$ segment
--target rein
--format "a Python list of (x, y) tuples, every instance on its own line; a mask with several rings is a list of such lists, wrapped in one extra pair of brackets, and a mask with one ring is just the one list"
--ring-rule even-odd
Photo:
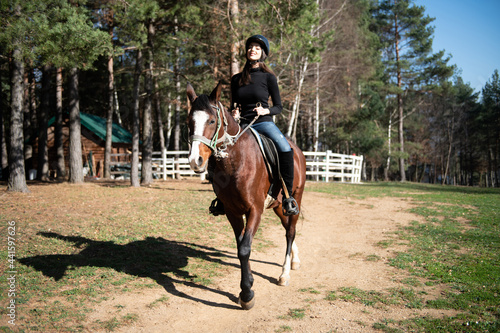
[(258, 119), (259, 115), (256, 115), (252, 121), (241, 131), (241, 126), (240, 129), (239, 134), (237, 134), (234, 138), (234, 142), (236, 142), (243, 133), (249, 129), (255, 122)]
[[(235, 142), (246, 130), (247, 132), (248, 128), (252, 126), (259, 117), (258, 113), (251, 122), (245, 127), (241, 133), (236, 135)], [(261, 103), (259, 102), (257, 102), (256, 107), (260, 107), (261, 105)], [(239, 119), (238, 122), (239, 124)], [(241, 126), (240, 129), (241, 131)]]

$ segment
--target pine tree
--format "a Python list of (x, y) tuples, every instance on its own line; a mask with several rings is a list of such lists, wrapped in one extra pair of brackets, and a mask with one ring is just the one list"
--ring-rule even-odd
[[(1, 25), (0, 42), (4, 45), (6, 50), (16, 52), (15, 61), (19, 61), (19, 64), (14, 64), (15, 68), (22, 69), (18, 66), (26, 60), (39, 61), (40, 65), (54, 65), (58, 67), (88, 69), (92, 68), (93, 63), (99, 55), (109, 50), (108, 40), (104, 39), (106, 35), (95, 29), (90, 21), (88, 12), (81, 1), (76, 5), (72, 5), (65, 1), (56, 0), (26, 1), (13, 1), (8, 4), (2, 2), (2, 18), (8, 18), (9, 22)], [(11, 159), (9, 163), (15, 171), (11, 177), (21, 176), (20, 168), (24, 168), (20, 161)], [(22, 151), (23, 141), (16, 136), (13, 152)], [(22, 78), (17, 75), (12, 84), (18, 94), (17, 87), (22, 88)], [(70, 165), (71, 173), (80, 174), (83, 166), (81, 163), (77, 165)], [(17, 123), (21, 118), (14, 116), (14, 128), (18, 127)], [(76, 178), (71, 178), (77, 182), (83, 181), (83, 176)], [(12, 94), (13, 101), (18, 102), (19, 97)], [(80, 140), (80, 132), (74, 136), (76, 140)], [(81, 148), (80, 141), (74, 143)], [(79, 119), (73, 119), (72, 125)], [(13, 103), (13, 110), (17, 110)], [(42, 168), (46, 161), (42, 161)], [(24, 169), (21, 174), (24, 178)], [(46, 137), (42, 135), (42, 141)]]
[[(451, 75), (453, 69), (446, 66), (446, 60), (441, 59), (443, 53), (432, 54), (432, 36), (434, 29), (430, 24), (434, 19), (425, 14), (425, 7), (413, 5), (411, 0), (385, 0), (380, 2), (373, 12), (374, 21), (371, 28), (379, 35), (383, 46), (383, 61), (386, 68), (385, 72), (388, 78), (389, 92), (395, 100), (398, 129), (398, 142), (399, 152), (393, 156), (398, 158), (400, 181), (406, 181), (405, 162), (408, 156), (405, 150), (404, 121), (408, 113), (404, 98), (405, 92), (420, 88), (437, 77), (446, 77)], [(389, 117), (389, 124), (392, 124), (392, 117)], [(434, 70), (442, 67), (442, 71)], [(389, 141), (391, 134), (389, 130)]]
[(500, 155), (500, 76), (498, 70), (495, 70), (490, 80), (487, 82), (482, 90), (483, 102), (483, 111), (479, 116), (484, 126), (485, 131), (484, 135), (486, 139), (487, 146), (484, 154), (487, 156), (489, 181), (492, 187), (500, 187), (499, 161)]
[(24, 79), (24, 64), (21, 58), (21, 53), (19, 45), (20, 41), (15, 41), (14, 46), (12, 65), (11, 96), (11, 113), (10, 136), (11, 148), (9, 156), (9, 170), (8, 191), (29, 192), (26, 182), (23, 145), (24, 138), (23, 133), (23, 99), (24, 87), (23, 83)]
[(81, 131), (79, 100), (79, 73), (80, 69), (90, 69), (99, 55), (106, 53), (110, 53), (111, 49), (110, 43), (106, 32), (94, 29), (85, 8), (79, 7), (62, 5), (57, 14), (67, 16), (54, 16), (59, 19), (55, 22), (48, 22), (51, 28), (48, 33), (52, 38), (52, 43), (41, 43), (46, 49), (46, 59), (50, 59), (55, 66), (69, 68), (70, 76), (69, 80), (70, 110), (70, 159), (69, 168), (70, 182), (75, 183), (83, 183)]
[(139, 110), (140, 102), (139, 98), (140, 90), (140, 79), (142, 71), (142, 50), (138, 49), (136, 57), (136, 64), (134, 74), (133, 99), (132, 112), (132, 148), (131, 171), (131, 186), (136, 187), (140, 186), (138, 171), (139, 167), (139, 150), (140, 142), (139, 138), (140, 134), (140, 114)]
[(25, 43), (32, 23), (28, 18), (32, 13), (32, 4), (27, 2), (12, 1), (8, 4), (3, 2), (0, 8), (3, 22), (1, 26), (0, 41), (3, 50), (11, 53), (11, 75), (10, 84), (11, 88), (10, 95), (10, 132), (9, 175), (7, 188), (9, 191), (24, 192), (29, 192), (26, 181), (24, 155), (23, 111), (24, 95), (24, 81), (25, 67), (24, 60), (28, 55), (30, 50), (29, 43)]

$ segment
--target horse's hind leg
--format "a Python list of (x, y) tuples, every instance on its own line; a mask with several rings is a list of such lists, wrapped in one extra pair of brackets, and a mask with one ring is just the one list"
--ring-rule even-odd
[(300, 262), (299, 255), (299, 251), (295, 241), (292, 244), (292, 248), (291, 255), (292, 259), (291, 268), (292, 270), (296, 270), (300, 269), (301, 264)]
[(289, 284), (290, 276), (290, 271), (291, 269), (295, 270), (300, 268), (300, 260), (298, 254), (298, 248), (295, 241), (296, 227), (298, 216), (294, 216), (286, 217), (279, 213), (282, 223), (286, 230), (286, 235), (287, 245), (285, 259), (284, 263), (282, 267), (282, 273), (279, 278), (278, 284), (281, 286), (286, 286)]
[(292, 247), (291, 254), (287, 254), (285, 258), (285, 261), (282, 267), (282, 274), (280, 275), (278, 284), (281, 286), (288, 286), (290, 279), (290, 270), (296, 270), (300, 268), (300, 261), (298, 257), (298, 248), (295, 242), (296, 241), (292, 242)]

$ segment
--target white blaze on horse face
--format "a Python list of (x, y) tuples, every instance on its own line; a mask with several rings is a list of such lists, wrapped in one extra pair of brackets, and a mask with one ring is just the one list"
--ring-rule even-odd
[[(203, 144), (199, 141), (194, 141), (191, 145), (191, 150), (189, 156), (189, 162), (191, 167), (193, 171), (204, 171), (202, 166), (205, 164), (203, 160), (200, 155), (200, 144)], [(204, 130), (207, 122), (210, 116), (204, 111), (193, 111), (193, 115), (192, 117), (194, 125), (193, 135), (203, 136)]]

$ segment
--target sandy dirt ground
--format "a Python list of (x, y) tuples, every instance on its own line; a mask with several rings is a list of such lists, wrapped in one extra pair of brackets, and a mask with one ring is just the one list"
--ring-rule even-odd
[[(366, 306), (358, 302), (349, 302), (339, 298), (332, 300), (326, 298), (329, 293), (343, 287), (353, 287), (368, 291), (386, 292), (392, 288), (406, 287), (401, 281), (408, 276), (406, 272), (388, 265), (388, 260), (394, 257), (396, 251), (403, 250), (405, 245), (398, 241), (387, 249), (377, 244), (381, 241), (391, 239), (398, 228), (421, 218), (408, 212), (412, 202), (403, 199), (389, 198), (357, 200), (349, 198), (333, 199), (325, 194), (306, 192), (303, 199), (302, 217), (298, 225), (297, 243), (300, 252), (301, 268), (292, 272), (289, 287), (277, 286), (285, 251), (285, 240), (283, 228), (279, 224), (267, 226), (260, 236), (276, 245), (252, 250), (251, 263), (255, 280), (253, 289), (256, 295), (256, 306), (248, 311), (242, 310), (237, 303), (240, 274), (235, 249), (223, 249), (213, 244), (225, 254), (222, 258), (230, 267), (225, 274), (213, 278), (213, 283), (207, 287), (193, 286), (182, 284), (176, 285), (177, 293), (168, 292), (160, 286), (150, 289), (108, 296), (108, 300), (97, 304), (94, 312), (90, 313), (87, 319), (89, 324), (132, 313), (139, 316), (130, 325), (118, 327), (117, 332), (374, 332), (373, 324), (386, 318), (401, 320), (406, 318), (430, 316), (437, 317), (453, 315), (450, 311), (426, 309), (420, 310), (407, 308), (402, 304), (390, 306)], [(417, 289), (427, 298), (435, 298), (441, 291), (436, 288), (423, 285)], [(304, 314), (301, 319), (290, 315), (294, 310)], [(154, 303), (163, 296), (167, 301)], [(264, 214), (272, 214), (271, 210)]]

